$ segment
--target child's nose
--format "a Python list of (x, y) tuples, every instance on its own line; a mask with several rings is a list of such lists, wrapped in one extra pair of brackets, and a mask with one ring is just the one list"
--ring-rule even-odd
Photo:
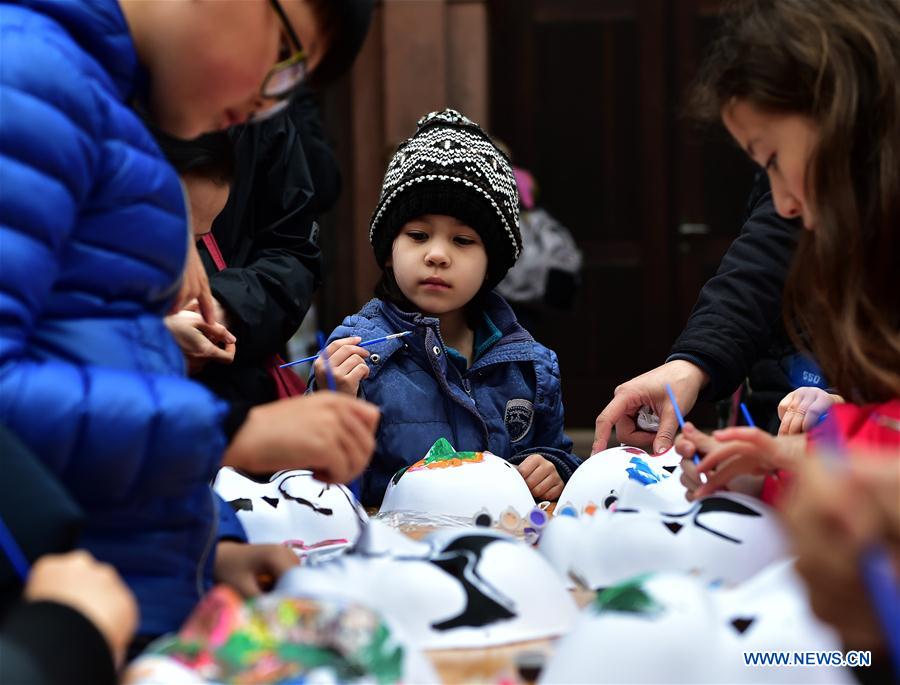
[(433, 241), (428, 250), (425, 259), (427, 264), (432, 265), (445, 265), (449, 263), (449, 256), (448, 252), (442, 244), (438, 241)]

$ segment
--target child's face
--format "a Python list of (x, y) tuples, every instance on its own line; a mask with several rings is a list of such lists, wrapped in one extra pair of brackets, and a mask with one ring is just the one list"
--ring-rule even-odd
[(226, 184), (218, 183), (207, 178), (186, 174), (182, 179), (186, 190), (190, 207), (190, 216), (192, 233), (197, 239), (210, 231), (214, 220), (223, 210), (229, 196), (230, 186)]
[(731, 135), (756, 163), (765, 169), (769, 178), (776, 211), (785, 218), (801, 217), (805, 228), (814, 230), (816, 222), (814, 208), (807, 191), (807, 166), (818, 138), (818, 128), (811, 118), (798, 114), (783, 114), (766, 112), (744, 100), (736, 100), (723, 109), (722, 116), (723, 122)]
[(404, 296), (424, 314), (436, 316), (461, 310), (477, 293), (484, 283), (487, 271), (488, 259), (482, 240), (476, 231), (453, 217), (442, 215), (424, 215), (406, 223), (394, 239), (391, 257), (386, 264), (392, 267), (396, 281)]
[[(223, 129), (244, 122), (255, 112), (273, 103), (261, 99), (260, 90), (267, 73), (284, 55), (284, 51), (293, 52), (283, 24), (268, 0), (194, 0), (190, 2), (148, 2), (144, 0), (120, 0), (134, 38), (141, 62), (149, 70), (151, 78), (150, 109), (155, 123), (170, 134), (189, 139), (210, 131)], [(311, 70), (322, 57), (325, 47), (315, 15), (305, 0), (279, 0), (308, 58), (307, 65)]]

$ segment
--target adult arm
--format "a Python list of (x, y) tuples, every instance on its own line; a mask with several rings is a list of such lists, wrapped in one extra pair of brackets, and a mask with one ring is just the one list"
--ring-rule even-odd
[(222, 425), (225, 407), (202, 387), (182, 378), (75, 363), (62, 358), (47, 359), (34, 356), (30, 342), (61, 272), (62, 255), (67, 248), (81, 208), (92, 190), (97, 164), (91, 103), (80, 80), (70, 73), (80, 54), (70, 39), (7, 30), (2, 41), (0, 156), (4, 192), (0, 193), (0, 420), (19, 436), (81, 502), (99, 497), (127, 500), (137, 487), (176, 496), (210, 474), (225, 445)]
[[(619, 440), (653, 448), (656, 453), (670, 448), (677, 428), (675, 413), (665, 390), (666, 382), (672, 386), (682, 411), (687, 414), (699, 398), (716, 399), (726, 396), (740, 384), (757, 358), (767, 349), (775, 326), (781, 317), (783, 288), (799, 235), (799, 223), (778, 217), (765, 177), (760, 176), (748, 204), (748, 215), (740, 233), (723, 258), (716, 275), (705, 284), (684, 330), (673, 346), (666, 363), (619, 386), (613, 399), (597, 418), (593, 453), (605, 449), (614, 426)], [(637, 412), (644, 405), (651, 407), (660, 418), (660, 427), (655, 433), (642, 430), (635, 423)]]

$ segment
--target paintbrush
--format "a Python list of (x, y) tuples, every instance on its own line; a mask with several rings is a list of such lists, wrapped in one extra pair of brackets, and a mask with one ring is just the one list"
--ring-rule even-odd
[[(366, 347), (381, 343), (386, 341), (403, 337), (412, 333), (412, 331), (403, 331), (405, 332), (396, 333), (359, 343), (355, 346), (362, 347)], [(321, 352), (316, 354), (299, 360), (293, 361), (280, 365), (279, 368), (284, 368), (313, 361), (323, 353)], [(322, 351), (324, 351), (324, 347), (322, 347)], [(320, 347), (322, 344), (320, 341)]]

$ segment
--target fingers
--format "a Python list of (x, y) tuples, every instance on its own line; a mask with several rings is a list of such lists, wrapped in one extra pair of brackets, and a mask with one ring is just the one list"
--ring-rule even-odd
[(660, 423), (653, 444), (653, 451), (657, 454), (664, 452), (672, 447), (678, 427), (677, 417), (673, 405), (668, 401), (664, 401), (659, 409)]
[(595, 421), (595, 434), (594, 441), (591, 452), (593, 454), (607, 449), (609, 439), (613, 428), (616, 424), (625, 414), (629, 407), (629, 396), (625, 394), (615, 396), (611, 402), (605, 407), (597, 417)]
[(277, 580), (287, 571), (299, 564), (299, 560), (296, 554), (290, 549), (282, 545), (274, 545), (265, 545), (264, 556), (264, 565), (267, 571)]
[(617, 441), (625, 444), (637, 446), (648, 450), (652, 449), (652, 443), (656, 434), (641, 430), (637, 426), (634, 417), (629, 415), (624, 415), (616, 424), (616, 433)]
[[(725, 462), (718, 469), (708, 476), (707, 481), (694, 491), (693, 498), (698, 499), (709, 495), (721, 489), (726, 488), (731, 481), (738, 476), (753, 473), (755, 473), (755, 465), (752, 459), (740, 455)], [(697, 468), (702, 472), (702, 462)]]
[(200, 313), (204, 321), (208, 324), (213, 325), (217, 323), (215, 302), (209, 286), (209, 283), (204, 273), (203, 278), (200, 284), (200, 291), (197, 295), (197, 300)]
[(563, 489), (563, 483), (554, 466), (553, 471), (547, 476), (531, 491), (533, 496), (537, 500), (557, 500)]
[(697, 447), (693, 442), (682, 435), (676, 440), (675, 445), (676, 452), (681, 456), (683, 460), (692, 462), (693, 457), (697, 452)]
[[(697, 466), (699, 473), (703, 473), (710, 477), (710, 474), (718, 469), (728, 460), (736, 456), (742, 456), (753, 463), (757, 463), (762, 467), (763, 465), (758, 456), (758, 448), (753, 444), (748, 442), (736, 440), (724, 442), (719, 446), (705, 455)], [(748, 471), (749, 474), (757, 471)], [(765, 467), (760, 470), (764, 471)]]
[(194, 325), (204, 336), (214, 343), (229, 344), (236, 343), (236, 338), (225, 326), (218, 322), (211, 324), (201, 320), (195, 320)]
[(537, 454), (533, 454), (527, 456), (521, 463), (516, 466), (516, 468), (520, 474), (526, 481), (534, 472), (540, 464), (542, 460), (541, 456)]
[(689, 457), (681, 462), (682, 472), (681, 471), (680, 481), (688, 489), (687, 497), (689, 500), (693, 499), (692, 495), (702, 484), (699, 478), (699, 474), (697, 471), (696, 466)]
[(791, 405), (794, 400), (795, 395), (797, 391), (792, 391), (785, 396), (779, 403), (777, 409), (777, 414), (779, 419), (783, 419), (785, 414), (787, 410)]

